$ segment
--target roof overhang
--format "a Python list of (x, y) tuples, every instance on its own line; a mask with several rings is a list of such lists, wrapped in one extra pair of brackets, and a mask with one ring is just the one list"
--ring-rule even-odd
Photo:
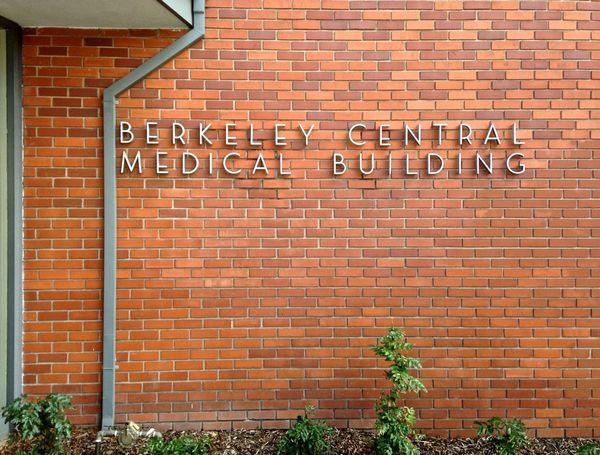
[(24, 27), (120, 28), (146, 29), (169, 28), (182, 28), (192, 26), (192, 0), (1, 0), (0, 5), (0, 16), (10, 20)]

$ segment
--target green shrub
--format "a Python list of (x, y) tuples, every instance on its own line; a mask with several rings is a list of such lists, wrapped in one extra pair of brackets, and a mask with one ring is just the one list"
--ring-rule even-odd
[(332, 455), (335, 453), (326, 440), (326, 436), (335, 430), (323, 421), (314, 418), (314, 407), (309, 406), (305, 410), (304, 416), (299, 415), (295, 424), (286, 433), (278, 445), (277, 450), (277, 455)]
[(478, 421), (474, 423), (478, 426), (477, 435), (489, 438), (495, 444), (498, 449), (498, 455), (516, 455), (521, 448), (526, 448), (529, 444), (526, 433), (526, 428), (522, 421), (518, 419), (509, 419), (493, 417), (486, 421)]
[(183, 435), (167, 441), (161, 438), (152, 438), (146, 445), (145, 450), (152, 455), (207, 455), (211, 453), (212, 449), (212, 441), (208, 435), (196, 436)]
[(578, 449), (577, 454), (578, 455), (600, 455), (600, 446), (596, 443), (588, 443)]
[(379, 343), (371, 348), (379, 356), (390, 362), (390, 367), (386, 371), (386, 377), (393, 383), (390, 391), (382, 394), (376, 406), (375, 443), (375, 455), (418, 455), (419, 451), (413, 443), (413, 439), (419, 436), (414, 428), (416, 418), (414, 408), (399, 405), (402, 393), (427, 391), (421, 381), (410, 374), (409, 369), (417, 369), (422, 368), (419, 360), (405, 355), (404, 353), (411, 350), (413, 345), (407, 342), (404, 333), (394, 328), (390, 328), (387, 335), (379, 339)]
[(50, 394), (45, 398), (38, 401), (32, 401), (24, 394), (2, 409), (2, 416), (7, 424), (11, 425), (14, 431), (11, 438), (28, 442), (31, 448), (27, 454), (32, 455), (56, 455), (63, 454), (66, 446), (71, 437), (71, 425), (65, 414), (66, 410), (71, 407), (71, 399), (63, 394)]

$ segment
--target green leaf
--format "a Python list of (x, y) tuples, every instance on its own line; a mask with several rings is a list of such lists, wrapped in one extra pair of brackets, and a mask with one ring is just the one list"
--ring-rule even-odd
[(334, 430), (324, 422), (314, 418), (314, 407), (308, 406), (305, 410), (304, 416), (300, 415), (297, 417), (296, 422), (285, 434), (278, 444), (277, 451), (277, 455), (334, 455), (334, 451), (329, 445), (326, 439), (327, 435), (331, 434)]
[(183, 435), (168, 441), (156, 437), (147, 442), (145, 449), (148, 452), (152, 455), (208, 455), (212, 450), (212, 440), (208, 435), (198, 436)]
[(25, 394), (19, 397), (2, 409), (2, 416), (7, 424), (12, 425), (15, 431), (14, 438), (30, 441), (32, 445), (29, 455), (58, 455), (63, 453), (66, 445), (71, 437), (71, 425), (66, 415), (66, 410), (72, 405), (69, 397), (59, 394), (51, 394), (38, 401), (31, 401)]
[(488, 438), (498, 449), (498, 455), (516, 455), (520, 449), (527, 447), (529, 444), (526, 433), (526, 428), (522, 421), (518, 419), (506, 419), (498, 417), (493, 417), (485, 421), (476, 421), (475, 424), (478, 427), (477, 432), (477, 436)]
[(577, 454), (578, 455), (600, 455), (600, 442), (596, 441), (597, 442), (591, 442), (584, 445), (578, 449)]
[(412, 441), (418, 436), (414, 428), (416, 421), (416, 415), (413, 408), (399, 406), (398, 402), (402, 393), (426, 391), (426, 389), (419, 379), (411, 375), (408, 369), (421, 369), (421, 364), (418, 360), (405, 354), (412, 349), (413, 345), (407, 342), (404, 333), (393, 327), (388, 330), (388, 334), (378, 340), (378, 344), (372, 347), (373, 352), (390, 363), (389, 369), (385, 370), (385, 375), (392, 383), (392, 389), (387, 393), (383, 393), (376, 405), (376, 412), (377, 418), (375, 426), (376, 433), (375, 450), (376, 455), (418, 455), (419, 451)]

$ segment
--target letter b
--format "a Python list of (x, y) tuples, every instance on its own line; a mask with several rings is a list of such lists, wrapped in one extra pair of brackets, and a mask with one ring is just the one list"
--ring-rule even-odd
[(340, 175), (344, 174), (347, 170), (347, 167), (344, 161), (344, 159), (343, 155), (338, 153), (334, 153), (333, 157), (333, 161), (334, 175)]
[(121, 121), (120, 124), (120, 143), (123, 144), (128, 144), (134, 141), (134, 135), (132, 131), (132, 127), (130, 123), (125, 121)]

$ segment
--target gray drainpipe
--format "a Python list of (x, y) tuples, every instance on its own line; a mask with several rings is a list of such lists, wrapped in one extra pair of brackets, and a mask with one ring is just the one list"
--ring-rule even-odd
[(116, 113), (117, 97), (167, 62), (202, 38), (205, 32), (205, 0), (193, 0), (193, 28), (177, 40), (123, 78), (117, 81), (105, 90), (103, 99), (104, 115), (104, 301), (103, 324), (103, 372), (102, 395), (102, 428), (107, 429), (114, 426), (115, 412), (115, 381), (116, 359), (115, 337), (116, 325), (116, 282), (117, 252), (116, 225), (117, 221), (116, 174)]

